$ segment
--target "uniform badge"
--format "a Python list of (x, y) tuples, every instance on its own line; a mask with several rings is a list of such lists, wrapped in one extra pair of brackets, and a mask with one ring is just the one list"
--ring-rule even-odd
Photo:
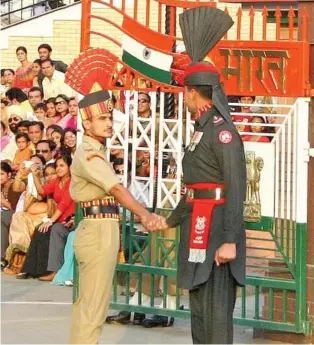
[(200, 234), (204, 232), (205, 228), (206, 221), (206, 217), (199, 217), (199, 215), (196, 219), (196, 223), (195, 228), (196, 233)]
[(199, 143), (203, 135), (203, 132), (198, 132), (196, 131), (193, 136), (191, 140), (191, 143), (189, 147), (189, 151), (194, 151), (196, 147)]
[(219, 134), (219, 141), (224, 144), (227, 144), (231, 142), (233, 138), (232, 134), (230, 133), (232, 132), (226, 131), (221, 131)]
[(222, 122), (223, 122), (223, 118), (220, 116), (214, 116), (213, 119), (213, 124), (218, 124)]

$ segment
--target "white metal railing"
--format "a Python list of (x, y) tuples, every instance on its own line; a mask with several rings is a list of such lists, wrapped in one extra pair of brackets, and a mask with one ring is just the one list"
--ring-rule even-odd
[[(151, 102), (151, 117), (143, 119), (138, 114), (138, 92), (132, 91), (132, 98), (130, 91), (126, 91), (125, 114), (119, 113), (118, 125), (115, 126), (115, 134), (108, 143), (108, 149), (112, 148), (124, 150), (124, 175), (121, 179), (126, 187), (128, 183), (128, 176), (127, 167), (129, 158), (132, 166), (129, 178), (129, 184), (133, 193), (143, 200), (148, 207), (152, 207), (156, 196), (154, 192), (157, 184), (157, 208), (174, 208), (181, 197), (181, 185), (182, 169), (181, 162), (184, 154), (183, 147), (188, 145), (194, 128), (190, 113), (184, 108), (183, 93), (177, 94), (178, 110), (178, 119), (165, 119), (164, 114), (165, 93), (150, 92)], [(262, 126), (275, 129), (274, 133), (266, 133), (240, 132), (241, 135), (254, 136), (267, 136), (272, 140), (268, 143), (244, 142), (245, 150), (254, 150), (257, 144), (264, 151), (267, 147), (273, 156), (271, 163), (273, 171), (263, 188), (273, 190), (272, 211), (267, 215), (276, 219), (298, 221), (306, 219), (306, 195), (307, 171), (304, 161), (304, 152), (307, 141), (308, 111), (306, 99), (298, 99), (293, 105), (277, 104), (258, 104), (258, 108), (266, 108), (271, 111), (267, 113), (254, 112), (250, 113), (231, 112), (231, 115), (244, 116), (262, 116), (266, 118), (272, 117), (275, 123), (246, 123), (246, 125)], [(146, 152), (149, 156), (149, 175), (144, 177), (137, 176), (137, 156), (140, 152)], [(165, 176), (165, 161), (169, 162), (170, 157), (176, 160), (176, 177)], [(130, 136), (130, 123), (129, 115), (131, 106), (133, 115), (132, 124), (132, 136)], [(120, 141), (119, 145), (112, 145), (116, 138)], [(240, 121), (234, 125), (244, 125)], [(243, 103), (235, 105), (245, 106)]]
[(45, 13), (54, 9), (68, 5), (77, 1), (73, 0), (1, 0), (1, 27), (17, 23)]

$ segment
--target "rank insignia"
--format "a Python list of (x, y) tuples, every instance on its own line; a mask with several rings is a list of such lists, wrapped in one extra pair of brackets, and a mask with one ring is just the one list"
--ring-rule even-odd
[(218, 124), (222, 122), (223, 122), (223, 118), (220, 116), (214, 116), (213, 119), (213, 124)]

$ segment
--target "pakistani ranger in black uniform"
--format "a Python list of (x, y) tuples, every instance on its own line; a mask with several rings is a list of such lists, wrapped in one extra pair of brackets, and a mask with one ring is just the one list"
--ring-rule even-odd
[[(245, 271), (245, 233), (243, 215), (243, 202), (245, 197), (246, 169), (243, 143), (231, 119), (227, 98), (222, 87), (218, 70), (207, 62), (201, 62), (207, 53), (221, 38), (233, 23), (230, 17), (218, 9), (203, 7), (185, 11), (179, 18), (185, 46), (192, 62), (187, 68), (183, 76), (185, 89), (185, 102), (190, 112), (198, 111), (199, 116), (195, 123), (195, 130), (190, 144), (187, 148), (183, 160), (183, 181), (187, 188), (187, 192), (168, 219), (160, 224), (160, 228), (180, 226), (180, 241), (178, 259), (178, 280), (179, 288), (189, 289), (190, 301), (192, 338), (194, 344), (233, 343), (233, 314), (235, 303), (237, 285), (244, 285)], [(202, 28), (194, 29), (190, 24), (202, 17), (206, 23), (215, 22), (215, 38), (209, 37), (207, 47), (197, 48), (198, 40), (191, 44), (193, 31), (202, 37)], [(214, 29), (207, 27), (206, 31), (210, 37)]]

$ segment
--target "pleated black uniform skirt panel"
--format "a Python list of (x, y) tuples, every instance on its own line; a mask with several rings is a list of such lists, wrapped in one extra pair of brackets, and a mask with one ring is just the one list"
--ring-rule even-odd
[(233, 344), (233, 313), (235, 305), (237, 284), (231, 273), (229, 264), (225, 264), (218, 266), (214, 265), (210, 276), (207, 282), (201, 285), (197, 288), (190, 291), (191, 327), (193, 344)]

